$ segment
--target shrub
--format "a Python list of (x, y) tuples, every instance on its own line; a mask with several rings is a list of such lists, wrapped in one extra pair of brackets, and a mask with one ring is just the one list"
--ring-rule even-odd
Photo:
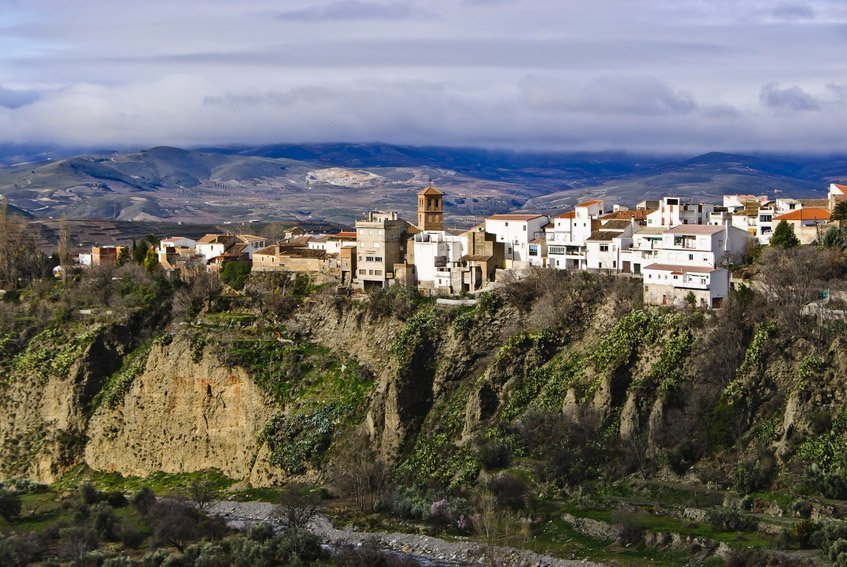
[(527, 484), (523, 479), (507, 473), (500, 473), (488, 482), (488, 488), (495, 496), (499, 505), (507, 507), (514, 510), (518, 510), (524, 507), (528, 490)]
[(803, 519), (792, 526), (791, 530), (792, 534), (796, 539), (801, 548), (807, 548), (811, 547), (811, 540), (818, 528), (816, 522), (808, 519)]
[(128, 502), (126, 496), (122, 493), (118, 491), (113, 491), (105, 494), (105, 500), (107, 504), (113, 508), (122, 508), (127, 506)]
[(10, 522), (20, 515), (22, 504), (21, 497), (15, 492), (4, 490), (0, 490), (0, 515), (6, 522)]
[(812, 504), (805, 500), (798, 500), (793, 503), (792, 508), (794, 515), (803, 519), (809, 519), (811, 515), (813, 509)]
[(775, 473), (776, 467), (772, 457), (768, 454), (766, 455), (760, 455), (759, 459), (742, 461), (736, 468), (734, 475), (734, 488), (740, 493), (745, 494), (754, 492), (765, 489), (769, 486)]
[(786, 249), (799, 246), (800, 242), (795, 233), (794, 227), (784, 220), (781, 220), (774, 230), (770, 240), (770, 246)]
[(483, 469), (488, 471), (500, 469), (508, 467), (511, 461), (511, 447), (506, 441), (498, 439), (493, 439), (480, 446), (478, 452), (478, 459)]
[(707, 515), (707, 519), (713, 530), (726, 532), (753, 531), (756, 529), (757, 523), (755, 519), (743, 515), (735, 509), (725, 508), (716, 508), (708, 511)]
[(35, 534), (31, 532), (25, 532), (21, 533), (14, 533), (0, 534), (0, 555), (3, 559), (4, 564), (12, 566), (23, 566), (35, 563), (40, 560), (44, 550), (43, 545)]
[(142, 487), (132, 498), (132, 504), (142, 515), (146, 515), (156, 503), (156, 496), (150, 488), (146, 487)]
[(252, 263), (248, 261), (233, 261), (224, 263), (220, 270), (220, 277), (222, 281), (235, 290), (239, 290), (243, 289), (252, 268)]
[(645, 526), (643, 521), (636, 514), (631, 511), (622, 509), (617, 509), (612, 516), (612, 523), (618, 530), (618, 542), (625, 546), (636, 545), (643, 543), (645, 532)]

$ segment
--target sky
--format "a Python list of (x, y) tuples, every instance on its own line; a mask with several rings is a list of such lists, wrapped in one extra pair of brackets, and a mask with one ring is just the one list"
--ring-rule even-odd
[(46, 143), (74, 147), (349, 142), (369, 142), (541, 150), (620, 150), (649, 153), (744, 151), (847, 153), (847, 0), (282, 0), (0, 0), (0, 143)]

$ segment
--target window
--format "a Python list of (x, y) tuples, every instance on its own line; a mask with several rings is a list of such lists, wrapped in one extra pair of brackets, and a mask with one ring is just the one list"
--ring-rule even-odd
[(693, 254), (689, 254), (688, 257), (689, 261), (692, 261), (694, 259), (694, 255)]
[(527, 225), (525, 224), (522, 226), (523, 230), (523, 231), (527, 231)]
[(599, 250), (600, 248), (600, 252), (608, 252), (609, 246), (607, 245), (600, 245)]
[(508, 221), (507, 220), (504, 224), (504, 226), (508, 227), (509, 225)]
[(373, 261), (377, 262), (381, 262), (383, 261), (383, 257), (375, 256)]
[(375, 275), (382, 275), (382, 270), (376, 270), (374, 271)]
[(374, 245), (374, 248), (380, 248), (380, 243), (378, 242), (376, 242), (372, 245)]
[(364, 275), (366, 274), (366, 270), (364, 269), (359, 269), (359, 271), (358, 271), (360, 275)]

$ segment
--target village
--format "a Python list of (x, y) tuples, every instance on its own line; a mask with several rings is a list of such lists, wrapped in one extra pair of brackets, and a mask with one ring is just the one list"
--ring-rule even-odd
[[(572, 210), (552, 216), (522, 212), (491, 215), (470, 230), (450, 230), (444, 224), (444, 194), (431, 185), (418, 192), (417, 223), (409, 222), (391, 211), (371, 211), (355, 224), (355, 231), (326, 234), (308, 234), (296, 227), (287, 230), (282, 239), (274, 243), (263, 237), (247, 234), (208, 234), (197, 240), (174, 235), (160, 241), (155, 249), (159, 264), (166, 272), (184, 274), (199, 271), (218, 271), (231, 261), (249, 265), (252, 272), (286, 272), (308, 275), (315, 283), (335, 283), (342, 289), (357, 292), (399, 285), (416, 287), (422, 295), (434, 296), (473, 296), (496, 285), (506, 277), (517, 277), (533, 268), (597, 272), (642, 278), (644, 304), (720, 308), (727, 303), (733, 283), (729, 268), (738, 262), (756, 245), (768, 245), (779, 224), (784, 223), (800, 244), (815, 244), (830, 227), (840, 228), (845, 219), (835, 208), (847, 201), (847, 185), (832, 184), (825, 199), (800, 199), (747, 195), (725, 195), (721, 204), (690, 202), (677, 196), (642, 201), (633, 208), (592, 200), (579, 203)], [(117, 264), (125, 246), (94, 246), (90, 253), (79, 254), (80, 267)]]

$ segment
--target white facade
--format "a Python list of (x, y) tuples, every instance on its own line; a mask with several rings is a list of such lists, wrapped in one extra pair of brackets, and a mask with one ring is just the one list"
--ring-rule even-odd
[(587, 269), (630, 273), (631, 265), (628, 252), (633, 244), (633, 235), (637, 226), (633, 222), (622, 231), (606, 231), (602, 228), (587, 239), (586, 246), (587, 253), (586, 258)]
[(239, 242), (245, 244), (244, 252), (248, 255), (248, 258), (252, 260), (252, 257), (255, 252), (264, 248), (267, 246), (267, 239), (262, 237), (251, 235), (237, 235)]
[(465, 238), (444, 231), (426, 231), (414, 235), (413, 243), (415, 268), (418, 282), (426, 288), (449, 291), (451, 287), (451, 268), (458, 266), (467, 248)]
[(163, 263), (167, 257), (168, 249), (172, 249), (195, 250), (198, 242), (190, 238), (180, 237), (170, 237), (165, 239), (161, 240), (157, 248), (157, 253), (160, 263)]
[(699, 307), (716, 308), (724, 307), (729, 294), (729, 274), (727, 269), (666, 264), (652, 264), (643, 268), (644, 301), (646, 304), (685, 307), (693, 297), (693, 306)]
[(688, 203), (677, 197), (665, 197), (660, 201), (659, 208), (647, 215), (647, 227), (672, 227), (685, 224), (695, 224), (697, 225), (708, 224), (710, 215), (714, 212), (714, 205), (709, 203)]
[(546, 229), (548, 264), (550, 268), (580, 270), (588, 268), (586, 240), (599, 225), (598, 217), (603, 214), (603, 201), (596, 200), (577, 205), (573, 211), (556, 216), (551, 219), (552, 226)]
[(516, 267), (527, 267), (529, 263), (529, 242), (544, 235), (544, 227), (548, 222), (548, 216), (532, 214), (499, 214), (486, 218), (485, 223), (485, 231), (495, 235), (498, 242), (503, 242), (505, 246), (505, 262), (507, 268)]

